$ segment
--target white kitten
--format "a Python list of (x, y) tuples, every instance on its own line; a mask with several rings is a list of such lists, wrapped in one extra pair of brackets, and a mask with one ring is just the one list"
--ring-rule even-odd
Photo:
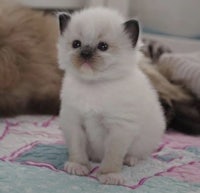
[(123, 163), (132, 166), (139, 160), (151, 154), (158, 144), (165, 129), (165, 122), (156, 92), (152, 87), (146, 76), (142, 73), (137, 64), (140, 59), (140, 54), (138, 50), (139, 26), (136, 20), (125, 21), (117, 12), (103, 8), (90, 8), (74, 14), (72, 17), (63, 14), (59, 16), (61, 35), (58, 45), (59, 57), (59, 63), (67, 72), (64, 79), (61, 97), (62, 102), (60, 116), (60, 121), (69, 151), (69, 159), (64, 166), (67, 173), (78, 175), (87, 175), (89, 172), (89, 159), (93, 161), (102, 161), (98, 174), (98, 178), (101, 183), (110, 184), (123, 184), (124, 180), (119, 174)]

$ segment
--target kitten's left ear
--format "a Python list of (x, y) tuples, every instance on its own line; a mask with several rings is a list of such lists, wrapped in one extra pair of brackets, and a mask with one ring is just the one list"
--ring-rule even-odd
[(124, 29), (125, 31), (129, 36), (132, 42), (133, 47), (135, 47), (137, 43), (139, 37), (140, 29), (139, 22), (137, 20), (133, 19), (130, 20), (124, 23)]
[(68, 24), (71, 19), (71, 16), (69, 14), (65, 13), (59, 13), (58, 16), (59, 21), (59, 25), (61, 36), (67, 27), (68, 25)]

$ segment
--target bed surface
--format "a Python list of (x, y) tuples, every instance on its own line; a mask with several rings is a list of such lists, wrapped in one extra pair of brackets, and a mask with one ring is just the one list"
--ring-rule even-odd
[(200, 192), (200, 138), (188, 136), (176, 133), (169, 133), (165, 135), (159, 147), (148, 160), (140, 162), (136, 167), (124, 167), (122, 172), (126, 179), (126, 183), (125, 187), (100, 185), (95, 176), (98, 166), (97, 164), (94, 164), (90, 176), (84, 177), (70, 176), (63, 171), (63, 165), (68, 155), (59, 129), (57, 117), (39, 116), (22, 116), (17, 118), (7, 119), (0, 119), (0, 193), (62, 193), (102, 193), (106, 192), (115, 193), (124, 193), (128, 192), (137, 193), (155, 193), (159, 192), (166, 193), (170, 192), (173, 193), (196, 193)]

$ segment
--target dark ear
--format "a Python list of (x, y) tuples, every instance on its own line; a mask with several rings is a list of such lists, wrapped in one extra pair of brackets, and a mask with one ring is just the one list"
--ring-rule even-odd
[(66, 29), (71, 18), (71, 16), (66, 13), (60, 13), (59, 15), (58, 13), (59, 23), (60, 32), (62, 35), (65, 29)]
[(139, 36), (140, 31), (139, 22), (137, 20), (131, 19), (133, 20), (130, 20), (124, 23), (124, 27), (125, 31), (129, 36), (132, 42), (133, 47), (135, 47), (137, 43)]

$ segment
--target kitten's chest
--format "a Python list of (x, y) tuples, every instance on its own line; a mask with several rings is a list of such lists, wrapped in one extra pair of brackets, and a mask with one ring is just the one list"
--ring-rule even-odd
[(65, 88), (64, 89), (64, 94), (63, 98), (67, 104), (78, 110), (81, 114), (89, 116), (91, 114), (98, 114), (102, 113), (105, 109), (109, 100), (108, 98), (109, 93), (107, 91), (103, 91), (101, 88), (95, 87), (90, 85), (78, 84), (76, 82), (72, 84), (67, 83)]
[(102, 99), (103, 98), (99, 99), (94, 96), (89, 96), (87, 92), (87, 96), (83, 96), (83, 94), (79, 95), (80, 94), (74, 94), (74, 97), (78, 99), (77, 100), (76, 103), (72, 98), (73, 102), (70, 104), (74, 103), (74, 107), (83, 115), (88, 117), (93, 115), (102, 114), (104, 110), (105, 112), (104, 103), (103, 104)]
[(122, 108), (124, 109), (128, 107), (129, 109), (129, 101), (133, 101), (132, 97), (133, 98), (129, 93), (129, 87), (123, 82), (117, 81), (119, 82), (114, 82), (102, 84), (84, 84), (78, 81), (67, 80), (64, 85), (63, 89), (62, 98), (67, 105), (65, 106), (69, 106), (69, 105), (75, 109), (84, 116), (88, 115), (87, 116), (95, 114), (106, 116), (110, 116), (117, 113), (119, 110), (120, 112)]

